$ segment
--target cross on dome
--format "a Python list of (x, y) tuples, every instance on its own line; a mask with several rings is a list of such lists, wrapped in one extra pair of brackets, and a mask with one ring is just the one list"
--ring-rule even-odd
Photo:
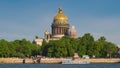
[(62, 7), (59, 7), (59, 13), (62, 13)]

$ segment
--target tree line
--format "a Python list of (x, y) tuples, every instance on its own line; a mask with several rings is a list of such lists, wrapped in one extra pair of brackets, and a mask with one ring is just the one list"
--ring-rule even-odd
[(117, 53), (117, 48), (115, 44), (111, 42), (106, 41), (106, 38), (103, 36), (101, 36), (98, 40), (94, 40), (94, 38), (90, 33), (86, 33), (85, 35), (84, 33), (84, 36), (76, 38), (77, 39), (66, 37), (64, 37), (59, 40), (52, 40), (47, 43), (46, 41), (43, 41), (43, 44), (41, 48), (41, 52), (42, 52), (41, 54), (48, 57), (73, 57), (73, 56), (76, 51), (81, 58), (83, 55), (89, 55), (91, 57), (96, 56), (94, 57), (101, 58), (114, 57)]
[(104, 36), (101, 36), (98, 40), (94, 40), (94, 38), (90, 33), (86, 33), (85, 35), (84, 33), (84, 36), (76, 38), (77, 39), (66, 37), (68, 36), (65, 36), (59, 40), (51, 40), (48, 42), (47, 43), (44, 39), (42, 46), (37, 45), (32, 43), (29, 41), (25, 39), (20, 40), (8, 41), (7, 41), (3, 39), (0, 40), (0, 57), (28, 57), (33, 56), (40, 55), (48, 57), (73, 57), (75, 52), (81, 57), (84, 55), (89, 55), (91, 57), (95, 56), (96, 57), (101, 58), (114, 57), (117, 53), (117, 49), (115, 44), (111, 42), (108, 42)]
[(10, 41), (10, 42), (3, 39), (1, 39), (0, 42), (0, 57), (22, 57), (20, 58), (27, 57), (34, 56), (38, 54), (39, 54), (40, 46), (30, 43), (32, 42), (25, 40), (27, 39), (18, 40)]

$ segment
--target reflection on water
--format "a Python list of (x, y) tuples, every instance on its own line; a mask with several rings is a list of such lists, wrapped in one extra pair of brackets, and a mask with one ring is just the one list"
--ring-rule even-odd
[(0, 64), (0, 68), (120, 68), (120, 64)]

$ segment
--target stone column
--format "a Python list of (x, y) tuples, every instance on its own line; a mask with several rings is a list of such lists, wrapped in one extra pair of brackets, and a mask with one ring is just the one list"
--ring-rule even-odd
[(62, 28), (60, 28), (60, 34), (62, 34)]
[(55, 36), (57, 32), (57, 28), (55, 28)]

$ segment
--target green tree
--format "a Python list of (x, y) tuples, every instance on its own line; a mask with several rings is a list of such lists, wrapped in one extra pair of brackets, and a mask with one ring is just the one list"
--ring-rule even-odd
[[(78, 50), (79, 50), (78, 52), (79, 52), (79, 55), (81, 56), (82, 53), (84, 55), (86, 54), (86, 55), (90, 55), (91, 56), (94, 54), (92, 53), (92, 49), (94, 49), (92, 47), (94, 45), (94, 37), (92, 35), (90, 35), (90, 33), (86, 33), (86, 34), (84, 34), (84, 36), (82, 37), (79, 45), (80, 45)], [(85, 51), (83, 52), (81, 49), (83, 49)], [(82, 52), (81, 51), (82, 51)], [(81, 53), (80, 53), (81, 52)]]

